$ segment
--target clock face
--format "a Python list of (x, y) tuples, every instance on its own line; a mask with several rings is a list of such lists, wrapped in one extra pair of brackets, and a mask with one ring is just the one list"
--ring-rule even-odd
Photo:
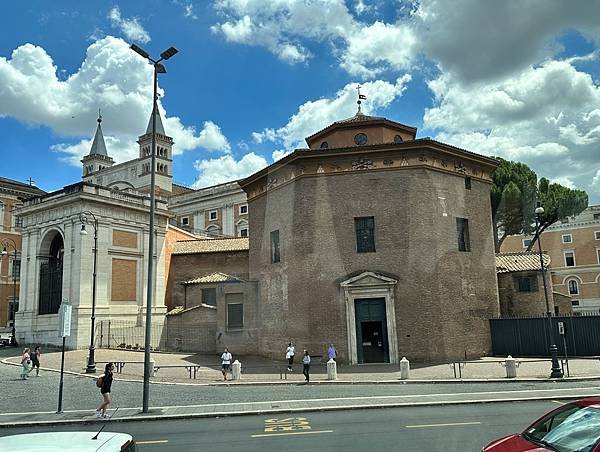
[(364, 133), (360, 133), (356, 135), (355, 134), (354, 140), (357, 145), (363, 145), (367, 143), (367, 137)]
[(403, 141), (402, 137), (399, 135), (395, 135), (394, 138), (394, 143), (402, 143)]

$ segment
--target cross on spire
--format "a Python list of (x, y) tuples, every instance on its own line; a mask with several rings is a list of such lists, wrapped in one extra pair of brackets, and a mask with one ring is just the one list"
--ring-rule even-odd
[(97, 121), (99, 125), (102, 121), (101, 109), (99, 107), (98, 112), (98, 117)]
[(358, 98), (357, 102), (358, 106), (358, 110), (357, 114), (362, 114), (361, 110), (361, 106), (362, 100), (366, 100), (367, 99), (366, 95), (360, 93), (361, 86), (360, 84), (356, 87), (358, 94)]
[(28, 184), (31, 186), (33, 186), (34, 181), (35, 182), (30, 176), (29, 179), (26, 181), (30, 183)]

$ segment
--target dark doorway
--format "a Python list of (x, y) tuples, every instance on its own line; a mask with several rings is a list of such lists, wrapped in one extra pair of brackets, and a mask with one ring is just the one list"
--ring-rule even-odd
[(383, 333), (383, 325), (381, 321), (366, 321), (361, 322), (362, 336), (363, 362), (366, 363), (380, 363), (385, 362), (385, 357)]
[(389, 362), (389, 353), (387, 331), (385, 300), (384, 298), (374, 298), (372, 299), (356, 299), (355, 304), (357, 353), (358, 363), (384, 363)]
[(62, 298), (62, 279), (63, 267), (64, 245), (61, 234), (56, 233), (49, 246), (48, 255), (40, 258), (39, 300), (38, 313), (41, 315), (58, 313)]

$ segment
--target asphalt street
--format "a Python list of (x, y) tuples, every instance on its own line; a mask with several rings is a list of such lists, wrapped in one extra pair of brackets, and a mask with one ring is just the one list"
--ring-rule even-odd
[[(242, 451), (365, 451), (384, 450), (426, 452), (460, 452), (479, 451), (483, 445), (498, 437), (523, 430), (531, 422), (546, 412), (559, 406), (560, 402), (545, 401), (541, 402), (521, 402), (433, 407), (415, 407), (394, 409), (341, 411), (337, 412), (312, 412), (299, 415), (253, 416), (167, 421), (125, 422), (109, 423), (106, 430), (130, 433), (137, 439), (140, 451), (204, 451), (225, 450), (229, 452)], [(45, 429), (28, 427), (24, 429), (0, 429), (0, 436), (41, 431)], [(95, 430), (91, 425), (54, 426), (52, 430)]]

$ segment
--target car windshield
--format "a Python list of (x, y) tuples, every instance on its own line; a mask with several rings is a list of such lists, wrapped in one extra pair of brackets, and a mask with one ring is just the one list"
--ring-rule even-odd
[(600, 410), (596, 407), (583, 407), (567, 405), (560, 410), (544, 418), (525, 431), (523, 436), (531, 441), (550, 446), (556, 450), (562, 452), (591, 452), (596, 444), (600, 439)]

